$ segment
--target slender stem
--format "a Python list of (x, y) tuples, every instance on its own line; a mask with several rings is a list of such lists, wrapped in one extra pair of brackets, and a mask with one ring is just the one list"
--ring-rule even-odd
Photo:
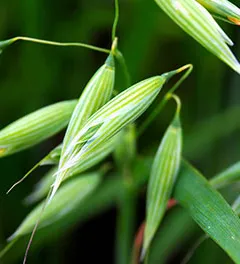
[(112, 41), (115, 39), (116, 35), (116, 31), (119, 19), (119, 4), (118, 0), (115, 0), (115, 14), (112, 30)]
[(50, 189), (47, 196), (46, 200), (44, 202), (40, 212), (37, 220), (34, 227), (32, 232), (28, 243), (27, 246), (24, 257), (23, 262), (23, 264), (26, 264), (29, 251), (34, 237), (38, 227), (40, 223), (40, 221), (42, 217), (46, 207), (48, 204), (49, 198), (51, 194), (51, 189)]
[(20, 180), (13, 184), (9, 190), (8, 190), (6, 194), (9, 194), (15, 187), (21, 183), (34, 171), (39, 167), (42, 161), (44, 161), (45, 158), (44, 158), (41, 160), (28, 171)]
[(181, 264), (187, 264), (190, 260), (194, 254), (195, 252), (203, 242), (207, 240), (209, 237), (209, 236), (205, 234), (199, 238), (194, 244), (191, 248), (190, 250), (181, 262)]
[(125, 79), (126, 87), (130, 87), (131, 83), (131, 79), (129, 71), (125, 60), (124, 57), (121, 52), (117, 49), (116, 48), (115, 54), (114, 54), (119, 62), (122, 68), (124, 76), (125, 76)]
[(185, 73), (180, 79), (168, 92), (161, 101), (159, 105), (153, 110), (147, 118), (141, 125), (138, 129), (138, 137), (141, 136), (146, 129), (152, 122), (161, 111), (164, 107), (168, 101), (171, 96), (182, 83), (189, 75), (192, 72), (193, 66), (190, 64), (182, 67), (176, 71), (171, 72), (166, 74), (166, 76), (170, 76), (173, 74), (179, 73), (186, 69), (188, 69)]
[(192, 64), (188, 64), (180, 68), (176, 71), (173, 72), (180, 73), (185, 70), (187, 69), (187, 71), (185, 73), (174, 86), (170, 89), (168, 93), (172, 93), (171, 94), (175, 92), (177, 89), (185, 80), (191, 73), (193, 69), (193, 65)]
[(179, 97), (175, 94), (169, 94), (169, 99), (171, 99), (171, 98), (175, 100), (173, 101), (175, 101), (177, 106), (176, 113), (177, 114), (179, 114), (181, 109), (181, 101)]
[(75, 42), (60, 42), (44, 40), (35, 38), (20, 36), (16, 37), (15, 37), (7, 41), (3, 41), (9, 45), (15, 42), (20, 40), (25, 41), (32, 42), (40, 44), (49, 45), (59, 46), (66, 47), (71, 47), (75, 46), (77, 47), (81, 47), (97, 51), (109, 54), (111, 51), (108, 49), (102, 48), (87, 44)]
[(122, 195), (121, 194), (120, 200), (118, 204), (117, 227), (116, 228), (116, 264), (123, 264), (130, 263), (132, 249), (134, 236), (134, 232), (136, 216), (136, 204), (137, 200), (136, 191), (124, 180), (125, 184)]
[[(108, 54), (110, 54), (112, 50), (103, 48), (87, 44), (75, 42), (60, 42), (45, 40), (35, 38), (20, 36), (7, 40), (3, 41), (0, 42), (0, 50), (1, 52), (1, 48), (5, 48), (10, 45), (16, 42), (21, 40), (40, 44), (57, 46), (66, 47), (81, 47), (100, 52)], [(123, 70), (127, 87), (129, 87), (131, 83), (131, 80), (129, 72), (124, 58), (121, 52), (114, 46), (113, 54), (116, 57), (120, 64)], [(115, 36), (113, 42), (116, 46), (117, 41)]]

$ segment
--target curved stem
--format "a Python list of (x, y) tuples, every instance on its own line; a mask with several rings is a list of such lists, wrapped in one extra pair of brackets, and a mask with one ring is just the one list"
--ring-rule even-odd
[(102, 48), (87, 44), (75, 42), (60, 42), (45, 40), (35, 38), (20, 36), (19, 36), (11, 39), (0, 42), (0, 49), (1, 47), (3, 48), (7, 47), (7, 46), (12, 44), (19, 40), (31, 42), (40, 44), (57, 46), (66, 47), (73, 47), (73, 46), (77, 47), (81, 47), (96, 51), (97, 51), (109, 54), (111, 51), (108, 49)]
[(138, 129), (138, 137), (141, 136), (146, 129), (161, 111), (168, 101), (169, 99), (176, 90), (189, 75), (192, 71), (193, 70), (193, 66), (190, 64), (189, 64), (182, 67), (175, 71), (170, 72), (165, 74), (167, 78), (168, 78), (174, 75), (183, 71), (184, 70), (188, 69), (186, 72), (180, 79), (169, 91), (164, 97), (160, 103), (151, 113)]
[(124, 57), (121, 52), (117, 49), (116, 49), (114, 54), (119, 62), (122, 68), (125, 78), (126, 86), (129, 87), (130, 87), (131, 83), (131, 79), (130, 74), (128, 70), (128, 68), (125, 61)]
[(119, 19), (119, 4), (118, 0), (115, 0), (115, 16), (112, 29), (112, 41), (115, 39), (116, 35), (116, 31)]
[(179, 114), (181, 109), (181, 101), (179, 97), (175, 94), (166, 94), (169, 95), (169, 99), (174, 99), (175, 103), (176, 102), (177, 107), (176, 111), (176, 114)]

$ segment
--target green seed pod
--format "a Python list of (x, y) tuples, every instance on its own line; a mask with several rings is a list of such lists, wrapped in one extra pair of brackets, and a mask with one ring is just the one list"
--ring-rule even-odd
[(60, 159), (59, 168), (50, 199), (52, 198), (62, 181), (71, 173), (82, 159), (90, 155), (93, 151), (104, 143), (110, 138), (117, 133), (124, 127), (133, 121), (144, 112), (158, 94), (166, 80), (167, 79), (161, 76), (156, 76), (143, 81), (133, 86), (121, 93), (101, 108), (93, 115), (79, 132), (68, 146), (65, 152), (63, 152)]
[(115, 75), (114, 59), (112, 54), (110, 54), (107, 59), (104, 65), (99, 68), (98, 70), (90, 80), (84, 89), (83, 93), (82, 93), (71, 117), (64, 139), (63, 143), (62, 152), (63, 154), (65, 152), (66, 148), (71, 142), (76, 135), (92, 114), (94, 113), (107, 102), (109, 101), (112, 95), (114, 85)]
[[(97, 186), (100, 182), (101, 177), (101, 173), (95, 172), (96, 173), (91, 173), (75, 178), (67, 183), (61, 188), (52, 201), (52, 203), (47, 205), (44, 210), (41, 217), (41, 221), (39, 227), (45, 227), (49, 225), (54, 223), (55, 221), (59, 220), (71, 211), (76, 210), (79, 206), (84, 200)], [(11, 236), (9, 240), (12, 240), (24, 235), (31, 233), (34, 227), (40, 216), (45, 202), (43, 201), (34, 209), (28, 215), (13, 235)]]
[(48, 138), (52, 136), (61, 130), (67, 125), (69, 121), (74, 108), (77, 102), (75, 99), (71, 101), (66, 101), (57, 103), (43, 108), (23, 117), (4, 128), (0, 132), (0, 157), (6, 156), (20, 151), (33, 146)]
[(236, 6), (227, 0), (196, 0), (212, 13), (225, 20), (227, 20), (237, 25), (240, 25), (240, 9)]
[(233, 43), (216, 22), (207, 10), (195, 0), (173, 0), (169, 1), (163, 0), (155, 0), (158, 5), (185, 31), (207, 49), (223, 61), (233, 69), (240, 74), (240, 65), (239, 63), (226, 44), (233, 45)]
[[(64, 148), (70, 143), (72, 139), (81, 128), (86, 122), (91, 115), (102, 106), (109, 100), (112, 94), (114, 84), (115, 72), (114, 59), (112, 54), (110, 54), (107, 59), (103, 66), (97, 71), (91, 79), (86, 86), (77, 103), (75, 103), (75, 107), (70, 119), (68, 115), (69, 124), (64, 138), (63, 144), (57, 147), (52, 151), (41, 161), (30, 170), (21, 180), (16, 183), (10, 188), (8, 192), (12, 190), (15, 186), (21, 182), (39, 165), (49, 164), (53, 164), (58, 163), (58, 159), (62, 152), (64, 152)], [(85, 159), (86, 167), (89, 165)], [(113, 46), (116, 45), (116, 40)]]
[[(106, 142), (106, 143), (101, 146), (93, 151), (89, 156), (85, 156), (84, 158), (80, 160), (79, 164), (71, 172), (72, 174), (67, 176), (65, 180), (69, 178), (74, 176), (75, 177), (96, 165), (107, 157), (115, 148), (118, 143), (119, 139), (119, 134), (117, 134)], [(49, 171), (41, 180), (39, 183), (37, 183), (36, 187), (32, 193), (26, 198), (26, 201), (29, 205), (29, 203), (33, 203), (42, 199), (47, 196), (48, 192), (55, 180), (54, 174), (55, 175), (56, 175), (57, 169), (57, 167), (55, 167)], [(57, 154), (54, 158), (54, 160), (58, 162), (60, 158), (60, 154), (57, 158)]]
[(59, 167), (49, 201), (51, 200), (61, 183), (78, 165), (80, 161), (88, 156), (92, 153), (109, 139), (116, 134), (123, 128), (137, 119), (150, 105), (160, 91), (163, 85), (169, 78), (185, 69), (185, 66), (174, 71), (158, 76), (147, 79), (134, 85), (121, 93), (101, 108), (92, 116), (78, 133), (62, 154), (60, 160)]
[(172, 192), (173, 187), (176, 180), (180, 165), (182, 145), (182, 131), (179, 116), (179, 111), (177, 110), (174, 118), (170, 125), (166, 131), (160, 145), (154, 160), (150, 176), (147, 192), (146, 224), (144, 234), (143, 252), (143, 256), (144, 256), (158, 228), (166, 210), (167, 204), (168, 201)]

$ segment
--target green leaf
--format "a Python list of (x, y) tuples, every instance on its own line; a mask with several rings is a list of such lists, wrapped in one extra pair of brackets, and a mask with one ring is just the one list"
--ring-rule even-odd
[(182, 143), (182, 132), (179, 115), (179, 112), (177, 112), (173, 120), (165, 133), (154, 160), (150, 176), (147, 193), (146, 224), (144, 235), (143, 254), (146, 252), (158, 228), (166, 210), (167, 205), (167, 201), (169, 200), (174, 184), (176, 180), (180, 164), (181, 157)]
[(217, 191), (213, 189), (208, 181), (196, 170), (187, 163), (183, 161), (174, 192), (174, 198), (179, 201), (180, 204), (187, 209), (189, 213), (202, 229), (237, 263), (240, 263), (240, 220), (238, 217), (224, 199)]
[(196, 1), (194, 0), (154, 0), (171, 18), (175, 22), (185, 31), (202, 45), (208, 50), (215, 55), (224, 62), (237, 72), (240, 73), (240, 65), (239, 63), (226, 44), (233, 45), (233, 43), (216, 22), (207, 10)]
[(76, 104), (76, 99), (71, 101), (66, 101), (57, 103), (43, 108), (23, 117), (4, 128), (0, 132), (0, 157), (6, 156), (20, 151), (33, 146), (48, 138), (52, 136), (64, 128), (68, 124), (71, 115)]
[(221, 188), (233, 183), (240, 181), (240, 162), (237, 162), (237, 163), (231, 166), (222, 172), (213, 177), (210, 181), (210, 185), (211, 184), (216, 188)]
[(235, 211), (238, 216), (240, 216), (240, 194), (238, 197), (234, 202), (232, 206), (233, 210)]
[[(187, 158), (196, 159), (200, 158), (215, 146), (218, 142), (220, 140), (224, 137), (228, 136), (232, 133), (239, 130), (240, 126), (239, 118), (240, 112), (240, 106), (234, 106), (214, 116), (209, 118), (204, 121), (199, 123), (192, 127), (191, 131), (185, 136), (184, 143), (184, 156), (187, 156)], [(227, 124), (227, 126), (223, 126), (222, 124)]]

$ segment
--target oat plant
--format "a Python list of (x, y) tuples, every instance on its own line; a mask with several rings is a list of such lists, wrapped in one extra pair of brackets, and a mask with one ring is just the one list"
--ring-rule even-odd
[[(233, 153), (232, 149), (239, 141), (229, 138), (232, 147), (218, 148), (213, 142), (239, 129), (240, 109), (238, 105), (223, 113), (217, 112), (214, 117), (199, 126), (195, 109), (200, 106), (194, 102), (194, 93), (202, 95), (199, 113), (203, 112), (217, 100), (215, 91), (220, 82), (208, 85), (212, 78), (203, 78), (202, 69), (213, 78), (216, 73), (219, 77), (225, 68), (231, 68), (232, 83), (239, 83), (240, 64), (230, 48), (234, 43), (222, 27), (224, 22), (228, 22), (226, 29), (234, 26), (239, 35), (240, 9), (229, 0), (172, 0), (138, 1), (134, 4), (138, 23), (128, 23), (126, 13), (125, 30), (130, 30), (134, 38), (133, 50), (123, 45), (125, 36), (119, 26), (119, 6), (124, 9), (124, 1), (115, 0), (115, 17), (113, 22), (111, 38), (107, 39), (107, 48), (80, 42), (62, 42), (23, 36), (15, 37), (0, 41), (1, 60), (7, 58), (16, 47), (15, 42), (23, 42), (21, 47), (41, 46), (67, 54), (71, 52), (88, 67), (90, 53), (84, 53), (87, 49), (97, 53), (102, 62), (89, 72), (78, 72), (77, 79), (86, 75), (89, 80), (75, 87), (75, 98), (43, 103), (41, 108), (27, 113), (0, 129), (0, 158), (15, 168), (20, 164), (15, 162), (31, 148), (39, 149), (40, 153), (24, 176), (20, 173), (10, 178), (11, 182), (8, 191), (14, 200), (14, 192), (24, 190), (24, 204), (33, 206), (11, 234), (7, 233), (7, 241), (2, 245), (0, 228), (0, 263), (38, 263), (33, 253), (50, 243), (51, 247), (78, 224), (112, 207), (116, 208), (115, 230), (110, 230), (107, 222), (98, 226), (106, 234), (115, 232), (114, 260), (101, 259), (96, 255), (97, 262), (122, 264), (187, 263), (240, 263), (240, 177), (239, 148)], [(149, 33), (164, 26), (161, 21), (165, 21), (167, 34), (178, 34), (185, 37), (177, 25), (204, 47), (210, 54), (201, 49), (202, 54), (214, 62), (215, 67), (206, 63), (200, 67), (191, 62), (191, 56), (187, 55), (188, 65), (174, 58), (173, 64), (177, 67), (169, 67), (167, 61), (157, 54), (152, 55), (155, 62), (151, 69), (144, 55), (144, 45), (152, 45)], [(86, 250), (76, 244), (78, 255), (77, 263), (93, 263), (93, 255), (84, 259), (80, 256)], [(212, 253), (209, 241), (219, 246), (217, 253), (220, 260), (207, 259)], [(24, 186), (34, 181), (36, 172), (42, 176), (31, 192)], [(148, 8), (154, 10), (149, 21), (145, 21), (144, 13), (148, 13)], [(51, 257), (47, 255), (45, 263), (61, 263), (61, 257), (53, 262)], [(47, 151), (39, 146), (53, 142)], [(100, 249), (106, 242), (107, 236), (101, 238)], [(185, 97), (185, 89), (190, 86), (190, 96)], [(88, 232), (90, 239), (95, 240), (95, 233)], [(0, 199), (7, 201), (11, 196), (2, 195)], [(9, 215), (6, 207), (1, 209), (2, 214)], [(188, 84), (193, 76), (197, 76), (195, 82)], [(96, 249), (93, 245), (88, 251), (94, 253)], [(1, 98), (11, 104), (11, 98)], [(143, 57), (141, 65), (136, 57)], [(195, 168), (196, 164), (207, 176)], [(15, 204), (11, 203), (11, 211), (15, 210)], [(202, 244), (206, 245), (206, 253), (202, 248)], [(226, 64), (217, 64), (219, 59)], [(170, 55), (169, 48), (164, 57)], [(1, 102), (1, 113), (5, 111)], [(69, 85), (72, 77), (67, 76)], [(190, 45), (196, 45), (191, 38)], [(61, 132), (60, 136), (49, 139)], [(178, 52), (178, 44), (173, 47)], [(94, 26), (100, 24), (96, 19)], [(194, 65), (196, 69), (191, 76)], [(211, 147), (212, 152), (206, 152)], [(124, 22), (124, 15), (120, 18)], [(239, 89), (235, 90), (239, 96)], [(187, 118), (192, 114), (192, 119)]]

